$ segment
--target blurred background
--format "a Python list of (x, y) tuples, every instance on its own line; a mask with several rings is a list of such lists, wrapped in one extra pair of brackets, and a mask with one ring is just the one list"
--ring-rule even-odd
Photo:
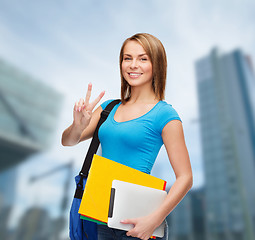
[[(72, 123), (72, 109), (75, 102), (85, 96), (88, 83), (93, 82), (93, 99), (103, 90), (107, 91), (102, 101), (120, 97), (120, 81), (118, 59), (120, 48), (125, 39), (138, 32), (145, 32), (153, 34), (161, 40), (165, 47), (168, 59), (168, 79), (166, 93), (166, 101), (174, 106), (182, 119), (185, 136), (194, 174), (194, 184), (192, 189), (177, 207), (168, 217), (170, 240), (255, 240), (255, 81), (253, 61), (255, 57), (255, 2), (251, 0), (195, 0), (191, 1), (185, 0), (127, 0), (76, 0), (35, 1), (27, 0), (0, 0), (0, 240), (68, 240), (68, 215), (75, 188), (74, 177), (80, 171), (89, 142), (85, 142), (73, 147), (62, 147), (61, 142), (62, 131)], [(175, 178), (163, 146), (151, 174), (167, 181), (167, 190), (171, 187)]]

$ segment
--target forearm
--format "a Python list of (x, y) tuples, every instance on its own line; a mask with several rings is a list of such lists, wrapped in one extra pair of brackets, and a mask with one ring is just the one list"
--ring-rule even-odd
[(79, 141), (82, 133), (84, 129), (83, 128), (78, 126), (73, 123), (63, 132), (62, 137), (62, 145), (65, 146), (71, 146), (76, 145)]
[(133, 228), (127, 232), (127, 236), (132, 236), (137, 237), (141, 239), (149, 239), (149, 237), (153, 235), (154, 230), (160, 225), (172, 210), (173, 210), (186, 194), (192, 186), (192, 176), (187, 176), (178, 177), (168, 194), (165, 200), (161, 206), (155, 211), (149, 215), (143, 217), (132, 219), (126, 219), (120, 222), (126, 224), (133, 224), (135, 228)]
[(192, 186), (193, 182), (192, 178), (192, 174), (191, 176), (184, 176), (178, 177), (172, 186), (165, 200), (161, 206), (153, 213), (153, 215), (157, 220), (159, 225), (161, 224), (163, 220), (167, 217), (178, 204), (183, 198), (185, 196)]

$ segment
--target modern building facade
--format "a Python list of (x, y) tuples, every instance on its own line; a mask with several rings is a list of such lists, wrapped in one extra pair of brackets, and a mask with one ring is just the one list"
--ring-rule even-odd
[(0, 239), (9, 239), (5, 236), (8, 234), (8, 222), (11, 211), (14, 204), (15, 198), (17, 175), (17, 165), (23, 162), (31, 155), (46, 149), (50, 146), (52, 137), (57, 124), (59, 112), (62, 102), (62, 95), (57, 92), (53, 89), (1, 59), (0, 60), (0, 226)]
[(202, 146), (205, 175), (205, 179), (206, 239), (211, 240), (255, 240), (255, 189), (253, 185), (255, 180), (255, 78), (250, 59), (243, 54), (241, 50), (236, 50), (227, 54), (221, 54), (217, 49), (213, 49), (209, 55), (201, 59), (196, 62), (196, 73), (199, 103), (199, 108)]
[(169, 240), (206, 240), (205, 229), (205, 196), (204, 189), (202, 188), (200, 189), (192, 189), (170, 214), (167, 218), (169, 229)]
[(0, 59), (0, 172), (23, 161), (27, 157), (32, 154), (42, 150), (50, 146), (50, 140), (55, 129), (62, 100), (62, 96), (55, 90), (6, 62)]
[(205, 230), (205, 195), (204, 190), (202, 187), (201, 189), (197, 189), (193, 190), (190, 191), (191, 199), (192, 223), (192, 233), (194, 237), (194, 240), (204, 240), (206, 239)]
[(170, 214), (167, 219), (168, 223), (169, 235), (169, 239), (172, 240), (195, 240), (193, 233), (192, 224), (192, 219), (191, 198), (190, 191), (185, 197), (176, 207)]
[(51, 240), (51, 229), (54, 228), (53, 223), (47, 211), (38, 207), (31, 207), (33, 208), (28, 209), (23, 216), (17, 229), (15, 235), (14, 240), (47, 240)]

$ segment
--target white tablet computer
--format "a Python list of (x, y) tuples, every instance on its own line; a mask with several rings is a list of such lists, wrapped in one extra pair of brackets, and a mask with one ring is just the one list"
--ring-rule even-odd
[[(134, 184), (117, 180), (113, 180), (112, 184), (110, 204), (109, 208), (108, 221), (108, 226), (112, 228), (123, 230), (127, 231), (133, 228), (133, 224), (124, 224), (120, 223), (121, 220), (140, 217), (145, 216), (151, 213), (159, 207), (167, 196), (167, 192), (165, 191)], [(153, 236), (158, 237), (164, 237), (164, 232), (165, 224), (164, 222), (154, 231)]]

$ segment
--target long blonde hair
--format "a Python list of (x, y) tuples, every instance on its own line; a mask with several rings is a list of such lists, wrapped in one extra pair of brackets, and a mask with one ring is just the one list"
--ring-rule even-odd
[(159, 100), (164, 100), (165, 96), (165, 90), (167, 70), (167, 62), (166, 53), (163, 45), (159, 39), (152, 35), (147, 33), (138, 33), (125, 40), (121, 48), (120, 53), (119, 61), (121, 78), (121, 99), (123, 103), (129, 100), (131, 93), (131, 88), (127, 81), (124, 79), (122, 71), (122, 63), (123, 59), (124, 49), (126, 45), (129, 41), (137, 41), (144, 49), (146, 53), (149, 57), (151, 61), (152, 65), (153, 78), (152, 85), (154, 92), (156, 96)]

